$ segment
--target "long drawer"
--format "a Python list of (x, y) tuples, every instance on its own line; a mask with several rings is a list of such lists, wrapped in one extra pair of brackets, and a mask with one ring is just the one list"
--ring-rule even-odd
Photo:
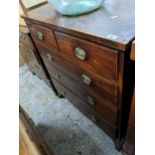
[[(108, 98), (116, 107), (117, 105), (117, 83), (111, 83), (100, 76), (98, 76), (98, 75), (81, 68), (81, 67), (75, 65), (68, 60), (63, 58), (61, 55), (57, 55), (55, 52), (49, 51), (44, 48), (40, 46), (39, 47), (39, 51), (42, 58), (48, 70), (49, 69), (50, 71), (50, 66), (53, 65), (54, 65), (65, 72), (66, 74), (70, 76), (83, 86), (91, 91), (95, 92), (97, 94), (102, 97)], [(88, 79), (85, 79), (86, 78)]]
[(56, 79), (61, 83), (67, 88), (73, 92), (87, 104), (91, 109), (95, 110), (101, 115), (102, 115), (104, 120), (107, 121), (108, 124), (114, 126), (117, 124), (117, 112), (118, 112), (116, 108), (112, 106), (110, 102), (107, 100), (103, 98), (101, 98), (95, 94), (89, 91), (76, 82), (75, 80), (68, 76), (58, 69), (52, 66), (51, 69), (52, 73), (50, 75)]
[(117, 57), (118, 51), (109, 49), (95, 44), (78, 38), (57, 32), (55, 32), (55, 34), (58, 44), (60, 50), (65, 56), (71, 60), (76, 64), (81, 67), (86, 69), (90, 71), (98, 74), (102, 76), (108, 80), (113, 81), (117, 81)]
[(91, 109), (96, 110), (99, 114), (103, 116), (103, 118), (109, 125), (114, 126), (117, 124), (117, 115), (118, 111), (117, 108), (114, 107), (109, 100), (102, 98), (98, 96), (94, 93), (90, 91), (85, 88), (80, 84), (78, 83), (73, 79), (67, 75), (62, 72), (62, 71), (57, 68), (53, 66), (50, 66), (50, 69), (48, 66), (48, 70), (50, 74), (51, 78), (53, 78), (57, 79), (61, 83), (67, 88), (73, 92), (87, 104)]
[(85, 105), (85, 103), (73, 93), (62, 85), (63, 84), (60, 84), (57, 80), (53, 79), (54, 84), (57, 89), (59, 93), (60, 94), (61, 94), (71, 101), (74, 105), (75, 106), (87, 117), (91, 120), (97, 125), (103, 129), (111, 138), (115, 139), (115, 138), (117, 135), (117, 128), (116, 126), (114, 127), (109, 126), (102, 118), (100, 115), (99, 115), (89, 107)]

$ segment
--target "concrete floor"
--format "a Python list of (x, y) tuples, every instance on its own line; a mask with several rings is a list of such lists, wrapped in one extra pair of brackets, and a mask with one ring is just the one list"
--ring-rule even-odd
[(89, 120), (78, 110), (66, 99), (59, 99), (49, 87), (41, 80), (36, 76), (32, 75), (32, 74), (28, 69), (26, 65), (20, 67), (20, 74), (19, 72), (20, 82), (19, 86), (20, 92), (20, 103), (22, 106), (34, 121), (35, 125), (43, 136), (48, 145), (54, 154), (55, 155), (121, 155), (121, 153), (116, 151), (113, 144), (112, 140), (99, 128)]

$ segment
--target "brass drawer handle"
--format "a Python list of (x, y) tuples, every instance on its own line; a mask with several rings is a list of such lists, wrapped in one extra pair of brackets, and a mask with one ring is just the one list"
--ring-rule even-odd
[(43, 33), (41, 32), (37, 32), (37, 35), (39, 40), (43, 40), (44, 38)]
[(87, 97), (87, 101), (91, 106), (95, 106), (95, 100), (92, 98), (88, 96)]
[(97, 121), (95, 117), (93, 116), (90, 117), (90, 118), (92, 122), (96, 123)]
[(82, 74), (81, 77), (81, 79), (85, 84), (90, 85), (92, 81), (91, 78), (84, 74)]
[(46, 53), (48, 61), (53, 61), (53, 58), (51, 54), (47, 53)]
[(86, 53), (82, 48), (76, 47), (74, 52), (76, 57), (81, 60), (85, 60), (86, 58)]

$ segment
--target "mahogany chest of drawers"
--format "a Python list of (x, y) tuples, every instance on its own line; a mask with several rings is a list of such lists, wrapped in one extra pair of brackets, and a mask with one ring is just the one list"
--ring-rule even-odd
[(133, 68), (130, 64), (129, 58), (130, 54), (131, 43), (134, 38), (134, 1), (120, 0), (116, 1), (112, 0), (104, 3), (103, 7), (89, 14), (75, 17), (69, 17), (63, 16), (58, 13), (48, 4), (27, 13), (27, 15), (23, 16), (29, 28), (34, 41), (41, 57), (48, 71), (59, 96), (64, 96), (70, 100), (76, 107), (101, 128), (114, 140), (116, 148), (120, 149), (125, 135), (129, 113), (132, 93), (134, 83), (133, 80)]

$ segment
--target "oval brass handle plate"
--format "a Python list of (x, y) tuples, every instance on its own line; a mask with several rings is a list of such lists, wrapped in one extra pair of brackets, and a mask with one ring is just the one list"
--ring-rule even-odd
[(53, 58), (51, 54), (47, 53), (46, 54), (49, 61), (53, 61)]
[(82, 48), (76, 47), (74, 52), (76, 57), (81, 60), (85, 60), (86, 58), (86, 53)]
[(92, 81), (90, 77), (84, 74), (82, 74), (81, 77), (81, 79), (85, 84), (90, 85)]
[(87, 97), (87, 101), (91, 106), (95, 106), (95, 100), (92, 98), (88, 96)]
[(43, 33), (41, 32), (37, 32), (37, 35), (39, 40), (43, 40), (44, 38)]
[(95, 117), (93, 116), (90, 117), (90, 118), (92, 122), (96, 123), (97, 121)]

